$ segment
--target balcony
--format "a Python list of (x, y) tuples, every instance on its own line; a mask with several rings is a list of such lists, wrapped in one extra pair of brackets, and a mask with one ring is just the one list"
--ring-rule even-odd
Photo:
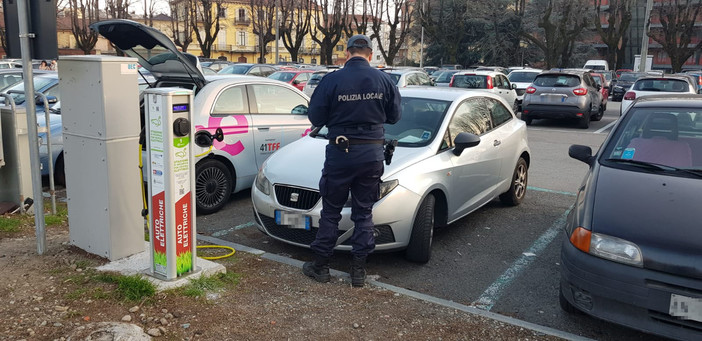
[(301, 47), (298, 52), (300, 54), (315, 55), (319, 54), (319, 49), (316, 47)]
[(236, 17), (234, 21), (235, 25), (239, 25), (246, 26), (250, 25), (251, 21), (249, 18), (241, 17)]
[(232, 45), (226, 44), (213, 44), (212, 49), (213, 51), (222, 52), (230, 52), (232, 48)]
[(232, 48), (231, 52), (238, 53), (250, 53), (257, 52), (257, 51), (253, 46), (237, 45), (233, 45)]

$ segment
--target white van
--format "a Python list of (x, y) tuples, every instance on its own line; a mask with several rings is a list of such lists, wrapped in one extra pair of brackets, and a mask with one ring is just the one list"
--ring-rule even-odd
[(608, 64), (606, 60), (588, 60), (585, 64), (583, 68), (588, 69), (609, 71), (609, 69)]

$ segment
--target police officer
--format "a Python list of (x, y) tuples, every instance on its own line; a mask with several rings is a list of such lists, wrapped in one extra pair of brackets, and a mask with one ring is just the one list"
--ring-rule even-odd
[(351, 238), (353, 259), (350, 273), (353, 287), (363, 287), (366, 275), (365, 268), (366, 257), (375, 247), (372, 217), (372, 208), (379, 196), (380, 178), (384, 170), (383, 161), (384, 123), (395, 124), (401, 117), (400, 95), (395, 84), (387, 74), (370, 66), (372, 51), (370, 39), (364, 35), (355, 35), (348, 40), (346, 55), (347, 61), (343, 69), (328, 74), (321, 80), (312, 96), (308, 111), (308, 117), (314, 126), (327, 126), (329, 143), (326, 148), (326, 157), (319, 186), (323, 204), (316, 240), (310, 245), (315, 254), (315, 260), (304, 264), (302, 272), (320, 282), (329, 282), (329, 261), (338, 238), (337, 232), (343, 206), (347, 201), (350, 190), (352, 199), (352, 213), (351, 218), (354, 223), (354, 230)]

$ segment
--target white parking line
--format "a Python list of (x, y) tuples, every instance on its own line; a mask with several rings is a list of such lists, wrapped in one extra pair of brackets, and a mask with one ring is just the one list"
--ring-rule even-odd
[(571, 206), (553, 223), (551, 227), (538, 238), (496, 281), (491, 284), (477, 300), (472, 303), (473, 306), (485, 310), (490, 311), (496, 303), (506, 288), (509, 287), (513, 280), (517, 278), (523, 270), (527, 268), (537, 257), (553, 240), (560, 232), (564, 225), (567, 217), (573, 207)]
[(618, 120), (614, 120), (607, 125), (600, 129), (594, 132), (596, 134), (602, 133), (603, 131), (607, 130), (613, 126), (614, 125), (615, 125)]

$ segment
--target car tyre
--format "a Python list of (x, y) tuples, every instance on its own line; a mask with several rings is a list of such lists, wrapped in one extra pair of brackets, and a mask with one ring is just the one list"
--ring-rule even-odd
[(413, 262), (421, 263), (425, 263), (429, 261), (431, 254), (431, 246), (433, 237), (434, 223), (434, 218), (435, 198), (432, 194), (428, 194), (421, 204), (413, 224), (410, 240), (407, 248), (405, 254), (406, 259)]
[(578, 123), (578, 127), (582, 129), (588, 129), (590, 125), (590, 113), (588, 113), (587, 116), (581, 117)]
[(61, 153), (57, 158), (54, 169), (54, 181), (56, 185), (64, 186), (64, 188), (66, 184), (65, 177), (65, 169), (63, 153)]
[(532, 124), (532, 120), (534, 119), (530, 118), (523, 118), (523, 120), (527, 126), (533, 125)]
[(601, 104), (600, 106), (597, 115), (596, 115), (590, 120), (595, 121), (599, 121), (603, 118), (604, 114), (604, 110), (605, 110)]
[(517, 113), (519, 110), (519, 104), (517, 100), (515, 100), (512, 107), (514, 113)]
[(213, 213), (219, 211), (227, 202), (231, 194), (233, 186), (232, 176), (230, 171), (222, 162), (209, 158), (198, 163), (196, 167), (195, 183), (196, 193), (196, 202), (197, 212), (204, 215)]
[(580, 310), (579, 310), (566, 299), (564, 295), (562, 290), (563, 290), (562, 286), (560, 286), (559, 291), (559, 304), (561, 309), (566, 312), (571, 314), (575, 314), (580, 313)]
[(520, 157), (515, 168), (509, 190), (499, 196), (500, 199), (503, 204), (511, 206), (516, 206), (520, 204), (525, 196), (527, 188), (528, 178), (528, 166), (524, 158)]

